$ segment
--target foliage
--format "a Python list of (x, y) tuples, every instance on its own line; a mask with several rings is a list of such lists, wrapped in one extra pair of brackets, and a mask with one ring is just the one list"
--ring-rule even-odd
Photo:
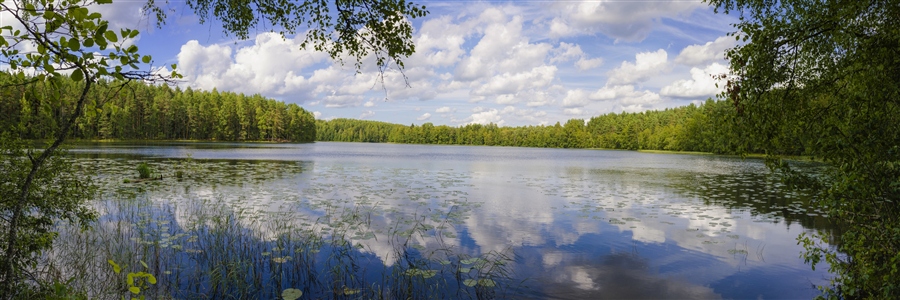
[[(84, 200), (93, 196), (95, 189), (88, 177), (78, 176), (72, 172), (69, 161), (63, 156), (64, 152), (59, 150), (47, 158), (42, 167), (32, 174), (31, 181), (32, 185), (22, 202), (20, 196), (25, 180), (28, 176), (35, 157), (43, 154), (30, 151), (31, 147), (22, 140), (14, 137), (8, 132), (0, 133), (0, 175), (0, 215), (0, 240), (7, 242), (13, 233), (16, 237), (13, 251), (6, 251), (4, 255), (0, 255), (0, 265), (13, 271), (4, 278), (18, 278), (35, 275), (26, 273), (25, 270), (34, 267), (37, 262), (37, 254), (50, 248), (57, 234), (53, 232), (54, 222), (60, 219), (85, 227), (97, 217), (94, 212), (82, 204)], [(16, 293), (30, 293), (28, 290), (36, 287), (22, 286), (12, 290), (13, 285), (23, 284), (16, 282), (9, 282), (6, 291), (0, 290), (0, 294), (14, 297)], [(19, 215), (17, 226), (12, 226), (13, 216), (17, 208), (26, 212)]]
[[(233, 34), (242, 39), (247, 39), (251, 30), (269, 24), (283, 36), (296, 34), (298, 30), (306, 32), (301, 47), (326, 52), (334, 59), (343, 63), (344, 56), (355, 59), (355, 67), (359, 70), (367, 56), (374, 55), (375, 63), (383, 72), (391, 63), (402, 69), (404, 65), (402, 60), (416, 51), (412, 39), (412, 26), (407, 18), (415, 18), (424, 17), (428, 12), (425, 7), (403, 0), (357, 0), (331, 1), (311, 0), (297, 1), (281, 0), (271, 1), (255, 0), (247, 1), (225, 0), (188, 0), (187, 5), (199, 15), (201, 24), (211, 18), (221, 22), (226, 33)], [(165, 11), (157, 9), (156, 11), (161, 20)], [(147, 7), (153, 7), (154, 1), (150, 0)]]
[[(203, 140), (261, 140), (311, 142), (315, 136), (314, 116), (296, 104), (288, 104), (257, 95), (249, 96), (228, 92), (205, 92), (188, 89), (172, 88), (166, 85), (155, 86), (134, 82), (130, 83), (100, 80), (96, 83), (93, 89), (87, 96), (84, 106), (84, 116), (77, 120), (70, 137), (86, 139), (136, 139), (149, 140), (158, 139), (171, 140), (180, 139)], [(28, 139), (40, 139), (59, 129), (60, 124), (56, 119), (48, 117), (71, 106), (78, 92), (76, 83), (63, 78), (59, 84), (53, 86), (38, 82), (27, 87), (12, 87), (2, 91), (4, 97), (0, 99), (0, 111), (6, 116), (0, 123), (11, 128), (17, 128), (21, 137)], [(38, 96), (51, 90), (58, 92), (61, 96), (61, 101), (51, 101)], [(0, 82), (11, 81), (12, 77), (0, 75)], [(20, 99), (34, 99), (24, 102)]]
[[(138, 299), (145, 299), (147, 295), (141, 295), (142, 291), (148, 290), (150, 285), (154, 285), (158, 282), (155, 276), (146, 272), (129, 272), (126, 277), (126, 281), (128, 292), (132, 295), (131, 299), (137, 299), (133, 296), (138, 296)], [(123, 268), (112, 260), (107, 261), (111, 266), (115, 274), (120, 274)], [(142, 263), (146, 269), (148, 266), (142, 261)], [(125, 295), (121, 297), (125, 300)]]
[[(40, 138), (51, 140), (44, 150), (36, 150), (19, 140), (18, 132), (11, 132), (9, 127), (2, 128), (3, 183), (0, 210), (3, 231), (0, 235), (3, 251), (0, 261), (0, 296), (14, 297), (25, 288), (23, 279), (26, 268), (34, 266), (34, 255), (50, 247), (55, 234), (51, 231), (54, 221), (61, 219), (83, 224), (93, 219), (95, 215), (81, 203), (91, 196), (91, 189), (84, 179), (72, 176), (60, 153), (60, 146), (81, 114), (88, 94), (99, 79), (104, 77), (126, 80), (136, 79), (150, 81), (166, 79), (161, 75), (138, 69), (137, 64), (152, 62), (151, 56), (140, 56), (137, 47), (127, 42), (139, 33), (131, 29), (112, 30), (99, 13), (91, 12), (89, 7), (112, 2), (108, 0), (66, 0), (52, 1), (0, 0), (0, 12), (8, 15), (0, 28), (0, 63), (8, 64), (9, 79), (4, 79), (5, 86), (28, 87), (39, 81), (47, 87), (28, 97), (18, 97), (22, 106), (30, 106), (37, 101), (60, 103), (68, 96), (73, 98), (65, 102), (68, 106), (56, 105), (58, 110), (42, 114), (41, 119), (55, 119), (59, 127)], [(76, 92), (65, 96), (57, 93), (55, 88), (70, 83)], [(20, 126), (15, 127), (19, 130), (29, 130)], [(60, 80), (67, 76), (71, 81)]]
[(142, 163), (138, 165), (137, 170), (139, 174), (139, 178), (142, 179), (146, 179), (150, 178), (151, 174), (151, 171), (149, 165), (145, 163)]
[(470, 124), (458, 127), (436, 126), (430, 123), (406, 126), (381, 122), (346, 119), (317, 120), (317, 141), (380, 142), (426, 144), (486, 145), (562, 148), (604, 148), (609, 149), (699, 151), (719, 153), (736, 153), (743, 149), (754, 149), (738, 132), (739, 124), (735, 123), (729, 102), (709, 100), (699, 106), (692, 105), (671, 109), (638, 113), (614, 113), (593, 117), (586, 123), (580, 119), (569, 120), (564, 125), (558, 124), (549, 126), (500, 127), (494, 124)]
[[(727, 52), (734, 78), (729, 78), (724, 95), (736, 108), (740, 120), (749, 126), (741, 133), (759, 142), (761, 148), (771, 155), (768, 165), (782, 173), (792, 186), (817, 193), (817, 205), (829, 209), (830, 217), (844, 221), (847, 225), (836, 248), (826, 247), (819, 235), (804, 235), (799, 240), (808, 249), (804, 256), (812, 265), (826, 261), (836, 276), (830, 287), (825, 287), (825, 296), (831, 298), (900, 298), (900, 169), (900, 31), (900, 0), (845, 1), (803, 1), (711, 0), (717, 11), (740, 15), (735, 37), (748, 42)], [(791, 149), (817, 155), (830, 164), (830, 168), (824, 176), (812, 177), (797, 173), (777, 157)]]

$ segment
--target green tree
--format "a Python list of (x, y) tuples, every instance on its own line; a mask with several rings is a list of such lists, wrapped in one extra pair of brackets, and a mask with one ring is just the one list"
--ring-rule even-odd
[[(8, 84), (12, 86), (36, 86), (39, 92), (27, 93), (24, 100), (32, 109), (32, 115), (41, 118), (40, 122), (54, 126), (41, 128), (40, 137), (51, 140), (44, 150), (37, 151), (20, 141), (21, 132), (4, 132), (2, 149), (4, 176), (0, 213), (3, 231), (0, 235), (0, 295), (14, 297), (24, 271), (36, 253), (51, 246), (53, 220), (61, 218), (77, 221), (89, 221), (92, 215), (86, 212), (81, 204), (89, 193), (81, 179), (69, 177), (65, 164), (58, 164), (59, 148), (81, 115), (87, 98), (94, 85), (101, 77), (112, 77), (120, 80), (131, 79), (154, 80), (162, 77), (146, 71), (137, 70), (137, 64), (150, 62), (152, 58), (138, 54), (136, 45), (126, 46), (126, 39), (137, 37), (137, 31), (126, 29), (113, 31), (99, 13), (91, 12), (87, 7), (110, 1), (53, 0), (27, 1), (6, 0), (0, 2), (1, 11), (9, 14), (0, 30), (0, 56), (15, 76)], [(70, 102), (54, 90), (65, 89), (67, 81), (59, 79), (65, 76), (80, 90)], [(68, 102), (74, 104), (68, 107), (57, 106), (57, 111), (48, 115), (34, 112), (45, 112), (54, 105), (50, 103)], [(32, 46), (32, 50), (22, 50), (24, 45)]]
[[(800, 241), (808, 249), (804, 256), (812, 265), (825, 261), (836, 276), (830, 287), (825, 287), (826, 297), (892, 299), (900, 298), (900, 193), (900, 56), (900, 0), (827, 1), (710, 0), (717, 12), (734, 13), (740, 17), (734, 36), (747, 42), (727, 52), (733, 77), (729, 77), (722, 96), (733, 104), (740, 120), (748, 126), (742, 133), (751, 136), (770, 157), (770, 166), (781, 172), (792, 186), (810, 190), (817, 204), (828, 209), (830, 218), (842, 220), (846, 227), (836, 248), (828, 247), (821, 236), (802, 236)], [(816, 155), (828, 163), (829, 167), (823, 176), (809, 176), (795, 172), (778, 155), (799, 153)]]
[[(97, 5), (110, 4), (112, 0), (0, 0), (0, 13), (8, 14), (0, 28), (0, 62), (9, 65), (8, 74), (14, 74), (13, 81), (6, 83), (4, 87), (40, 86), (51, 93), (35, 93), (23, 100), (28, 109), (21, 108), (22, 116), (43, 118), (35, 124), (52, 125), (34, 133), (38, 137), (51, 140), (43, 150), (32, 150), (21, 141), (22, 132), (4, 132), (2, 152), (4, 171), (2, 197), (0, 201), (0, 247), (0, 297), (15, 297), (29, 260), (34, 254), (51, 245), (52, 219), (72, 218), (78, 221), (90, 221), (91, 215), (79, 210), (88, 193), (72, 192), (67, 189), (83, 190), (84, 185), (66, 180), (69, 170), (56, 164), (60, 147), (77, 125), (92, 91), (103, 79), (151, 81), (170, 78), (142, 69), (138, 65), (152, 63), (152, 57), (138, 54), (138, 47), (126, 41), (138, 36), (138, 31), (129, 29), (113, 30), (101, 14), (90, 10)], [(211, 17), (223, 22), (224, 31), (244, 38), (261, 22), (271, 25), (283, 34), (293, 34), (297, 28), (308, 29), (303, 46), (327, 52), (335, 59), (345, 53), (355, 58), (357, 69), (361, 67), (361, 58), (373, 53), (381, 70), (392, 64), (402, 69), (402, 59), (414, 52), (408, 18), (422, 17), (427, 13), (424, 7), (400, 0), (350, 1), (327, 2), (278, 0), (274, 1), (190, 0), (186, 3), (205, 20)], [(104, 116), (112, 129), (129, 129), (123, 135), (135, 134), (143, 125), (144, 105), (119, 105), (121, 114)], [(196, 107), (185, 107), (188, 123), (193, 116), (205, 120), (199, 134), (211, 136), (217, 112), (210, 111), (208, 116), (190, 111)], [(79, 91), (71, 100), (64, 99), (54, 92), (67, 82), (62, 77), (69, 77)], [(165, 9), (157, 6), (155, 0), (147, 0), (146, 11), (156, 13), (160, 26), (165, 19)], [(142, 117), (135, 127), (116, 126), (117, 120), (127, 124), (130, 113)], [(58, 192), (67, 192), (72, 201), (49, 201)], [(46, 108), (59, 108), (48, 116)], [(107, 106), (101, 102), (91, 106)], [(167, 76), (177, 76), (174, 71)]]

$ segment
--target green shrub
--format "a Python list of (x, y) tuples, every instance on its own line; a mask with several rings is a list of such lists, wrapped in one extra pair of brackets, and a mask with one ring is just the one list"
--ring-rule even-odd
[(137, 170), (139, 174), (139, 178), (144, 179), (149, 179), (151, 175), (151, 171), (149, 166), (145, 163), (141, 163), (137, 168)]

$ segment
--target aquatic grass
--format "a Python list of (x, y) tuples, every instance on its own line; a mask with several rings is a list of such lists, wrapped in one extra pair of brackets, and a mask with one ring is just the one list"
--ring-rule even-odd
[(149, 179), (151, 176), (151, 170), (148, 164), (143, 162), (137, 166), (137, 170), (139, 174), (139, 178), (142, 179)]
[[(93, 298), (117, 298), (128, 293), (126, 281), (109, 269), (108, 260), (116, 261), (124, 272), (141, 272), (155, 275), (159, 282), (140, 293), (150, 298), (228, 298), (240, 295), (257, 298), (276, 298), (287, 290), (297, 290), (310, 297), (328, 299), (351, 298), (393, 299), (398, 298), (459, 298), (462, 294), (477, 299), (490, 294), (485, 290), (493, 281), (471, 287), (460, 283), (467, 279), (478, 279), (481, 273), (460, 274), (458, 253), (441, 241), (464, 216), (465, 205), (449, 204), (446, 213), (436, 210), (410, 217), (379, 202), (369, 202), (365, 205), (339, 199), (281, 204), (277, 207), (285, 212), (269, 212), (245, 204), (250, 200), (240, 196), (237, 201), (227, 200), (227, 194), (196, 194), (193, 190), (209, 181), (228, 182), (223, 186), (233, 186), (242, 180), (219, 175), (187, 177), (182, 188), (170, 188), (167, 184), (128, 186), (107, 183), (107, 191), (95, 206), (102, 216), (92, 228), (83, 232), (60, 223), (63, 235), (54, 251), (46, 254), (43, 274), (52, 274)], [(368, 242), (390, 241), (393, 264), (383, 266)], [(373, 215), (391, 215), (395, 221), (389, 229), (373, 223)], [(158, 191), (180, 195), (180, 200), (157, 202)], [(499, 280), (491, 289), (504, 284)]]

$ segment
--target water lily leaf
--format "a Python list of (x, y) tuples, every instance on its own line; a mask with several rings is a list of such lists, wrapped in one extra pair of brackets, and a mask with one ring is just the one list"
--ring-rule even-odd
[(479, 281), (472, 279), (468, 279), (464, 280), (463, 284), (469, 287), (472, 287), (479, 283), (477, 282)]
[(496, 282), (491, 279), (481, 279), (479, 280), (478, 281), (478, 285), (480, 285), (486, 287), (492, 287), (496, 286)]
[(360, 289), (352, 289), (345, 287), (343, 290), (343, 294), (346, 295), (352, 295), (356, 294), (360, 292)]
[(291, 289), (285, 289), (282, 293), (282, 298), (285, 300), (294, 300), (299, 299), (302, 295), (303, 294), (301, 290), (293, 288), (289, 288)]

